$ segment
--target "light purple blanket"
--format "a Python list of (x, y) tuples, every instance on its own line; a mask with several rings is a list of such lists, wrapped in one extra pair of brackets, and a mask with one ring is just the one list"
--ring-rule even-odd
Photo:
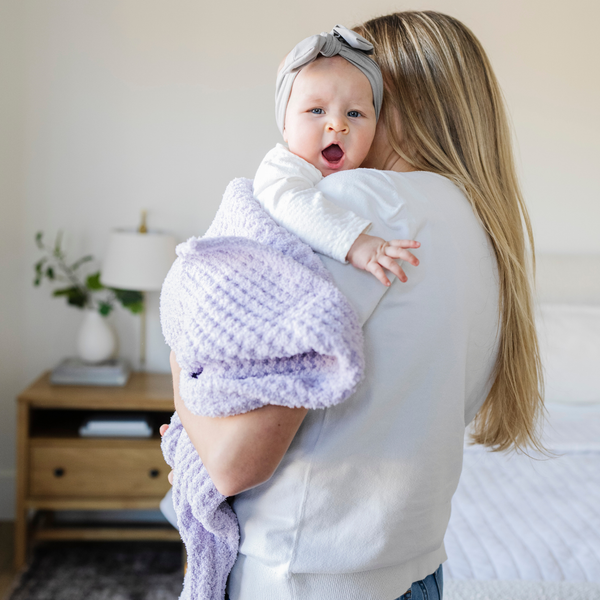
[[(362, 332), (352, 306), (332, 282), (328, 272), (311, 249), (272, 220), (253, 197), (251, 180), (237, 179), (229, 184), (215, 219), (203, 239), (193, 238), (177, 247), (178, 256), (163, 285), (160, 303), (162, 330), (182, 369), (179, 385), (181, 397), (193, 414), (220, 417), (247, 412), (268, 404), (316, 409), (338, 404), (353, 393), (363, 374)], [(188, 553), (188, 567), (181, 598), (192, 600), (223, 600), (227, 578), (237, 556), (240, 535), (237, 520), (225, 497), (217, 491), (175, 412), (161, 445), (165, 459), (174, 471), (173, 500), (180, 532)]]

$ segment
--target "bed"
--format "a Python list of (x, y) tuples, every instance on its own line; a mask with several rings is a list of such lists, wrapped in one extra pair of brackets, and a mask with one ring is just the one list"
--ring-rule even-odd
[(546, 381), (547, 418), (544, 424), (542, 440), (553, 456), (490, 453), (482, 448), (465, 444), (463, 474), (453, 501), (451, 518), (445, 540), (448, 557), (445, 567), (445, 600), (600, 600), (600, 256), (563, 258), (541, 257), (538, 278), (539, 303), (537, 317)]

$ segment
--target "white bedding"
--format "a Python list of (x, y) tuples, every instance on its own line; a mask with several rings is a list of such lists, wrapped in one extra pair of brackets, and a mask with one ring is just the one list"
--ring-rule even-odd
[[(463, 474), (453, 501), (452, 515), (445, 541), (449, 559), (444, 566), (444, 578), (458, 580), (523, 580), (553, 582), (591, 582), (600, 585), (600, 405), (566, 405), (550, 407), (550, 422), (544, 433), (545, 446), (557, 453), (557, 458), (537, 460), (525, 456), (490, 453), (477, 447), (470, 447), (465, 449)], [(456, 583), (451, 583), (447, 593), (456, 593)], [(473, 590), (463, 598), (479, 598)]]
[(566, 582), (522, 581), (503, 581), (451, 580), (444, 583), (444, 593), (443, 600), (600, 600), (600, 585), (587, 582)]

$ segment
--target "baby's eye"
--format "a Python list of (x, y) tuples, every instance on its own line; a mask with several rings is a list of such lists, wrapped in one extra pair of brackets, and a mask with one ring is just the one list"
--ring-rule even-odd
[(311, 113), (316, 114), (324, 114), (324, 112), (322, 108), (313, 108), (311, 111)]
[(348, 112), (348, 116), (352, 118), (355, 118), (360, 116), (360, 112), (358, 111), (353, 110)]

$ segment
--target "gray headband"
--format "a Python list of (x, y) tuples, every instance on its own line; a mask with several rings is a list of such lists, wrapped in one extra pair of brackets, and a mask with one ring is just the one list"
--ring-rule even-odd
[(323, 33), (309, 37), (298, 43), (286, 58), (285, 62), (277, 77), (276, 84), (276, 122), (283, 135), (285, 115), (294, 80), (302, 68), (316, 59), (320, 54), (326, 57), (340, 56), (355, 66), (367, 76), (372, 89), (374, 106), (377, 120), (379, 118), (383, 97), (383, 79), (379, 66), (368, 55), (373, 53), (373, 45), (357, 33), (337, 24), (330, 33)]

